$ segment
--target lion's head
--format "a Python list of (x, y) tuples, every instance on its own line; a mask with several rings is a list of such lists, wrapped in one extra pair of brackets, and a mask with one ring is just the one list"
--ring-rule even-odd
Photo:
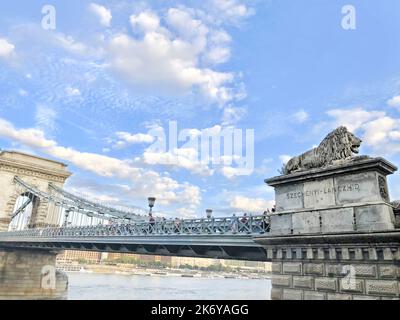
[(353, 156), (353, 154), (359, 154), (359, 148), (362, 142), (362, 140), (354, 135), (353, 133), (349, 132), (347, 128), (343, 126), (336, 129), (327, 135), (327, 136), (321, 143), (318, 147), (326, 160), (326, 165), (334, 160), (340, 160), (349, 158)]

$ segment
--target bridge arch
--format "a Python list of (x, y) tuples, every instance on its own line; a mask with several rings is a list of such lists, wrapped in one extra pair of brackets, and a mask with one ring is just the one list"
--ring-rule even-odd
[[(50, 183), (58, 187), (62, 188), (66, 180), (71, 174), (67, 169), (67, 165), (59, 162), (15, 151), (0, 151), (0, 184), (2, 188), (0, 195), (0, 231), (6, 231), (12, 226), (13, 216), (18, 207), (19, 201), (28, 195), (29, 199), (29, 195), (26, 190), (22, 190), (15, 180), (17, 176), (40, 191), (50, 193)], [(49, 220), (48, 213), (49, 203), (36, 196), (32, 196), (32, 203), (27, 205), (32, 207), (25, 210), (31, 209), (31, 214), (29, 220), (29, 228), (41, 227), (52, 223)]]

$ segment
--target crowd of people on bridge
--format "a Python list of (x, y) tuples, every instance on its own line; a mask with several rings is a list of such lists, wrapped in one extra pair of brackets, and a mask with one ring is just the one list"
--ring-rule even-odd
[[(241, 233), (250, 231), (249, 222), (252, 216), (247, 213), (244, 213), (240, 216), (238, 216), (234, 213), (230, 219), (230, 228), (233, 233)], [(174, 233), (180, 233), (183, 220), (177, 217), (173, 219), (168, 220), (164, 217), (159, 218), (157, 222), (154, 216), (153, 213), (149, 213), (148, 217), (149, 229), (148, 233), (152, 233), (155, 227), (156, 223), (160, 223), (163, 231), (165, 230), (165, 222), (173, 220), (174, 227), (173, 229)], [(274, 207), (263, 212), (262, 217), (261, 225), (263, 230), (268, 232), (270, 224), (270, 215), (276, 211), (275, 204)], [(214, 217), (212, 215), (211, 210), (207, 210), (207, 217), (203, 219), (205, 222), (214, 220)], [(217, 229), (217, 227), (213, 226), (209, 227), (212, 228)]]

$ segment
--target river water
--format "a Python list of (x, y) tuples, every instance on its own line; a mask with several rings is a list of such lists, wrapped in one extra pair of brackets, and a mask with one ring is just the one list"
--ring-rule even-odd
[(69, 291), (68, 298), (71, 300), (99, 300), (103, 299), (110, 300), (200, 300), (270, 300), (271, 282), (267, 279), (236, 279), (214, 278), (188, 278), (177, 276), (151, 275), (152, 276), (138, 275), (118, 275), (86, 273), (68, 273), (69, 281)]

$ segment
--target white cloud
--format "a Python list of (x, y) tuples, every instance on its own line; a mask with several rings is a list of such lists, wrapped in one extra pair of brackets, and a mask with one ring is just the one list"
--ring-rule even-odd
[(57, 117), (57, 114), (54, 109), (44, 105), (39, 105), (36, 107), (35, 118), (36, 126), (41, 129), (47, 131), (53, 131), (56, 129), (56, 125), (55, 121)]
[(363, 134), (361, 137), (365, 146), (370, 147), (377, 155), (382, 156), (395, 154), (400, 152), (400, 145), (399, 141), (400, 135), (400, 119), (388, 116), (384, 111), (365, 110), (361, 108), (355, 108), (353, 109), (337, 109), (329, 111), (328, 114), (335, 118), (333, 126), (346, 125), (352, 132), (359, 131)]
[(124, 148), (130, 145), (137, 144), (146, 143), (150, 143), (154, 142), (155, 139), (153, 135), (147, 134), (138, 133), (136, 134), (132, 134), (127, 132), (119, 131), (121, 132), (116, 132), (116, 137), (117, 135), (118, 139), (116, 142), (112, 142), (113, 144), (113, 148), (120, 149)]
[(42, 130), (34, 128), (22, 129), (17, 129), (9, 122), (0, 118), (0, 136), (7, 138), (15, 142), (40, 151), (48, 155), (68, 162), (82, 169), (104, 177), (123, 179), (131, 182), (131, 195), (136, 198), (142, 199), (151, 194), (157, 197), (160, 203), (165, 204), (177, 203), (178, 204), (199, 205), (201, 198), (199, 187), (186, 183), (181, 184), (171, 178), (163, 176), (156, 172), (133, 166), (132, 162), (128, 160), (122, 160), (115, 158), (94, 153), (85, 152), (81, 152), (72, 148), (60, 146), (53, 140), (47, 139)]
[(205, 164), (199, 161), (198, 151), (193, 148), (177, 148), (172, 151), (166, 152), (153, 152), (148, 150), (144, 152), (143, 157), (143, 163), (150, 165), (163, 165), (178, 168), (185, 169), (193, 173), (205, 176), (209, 176), (213, 174), (213, 170), (212, 170)]
[(152, 135), (146, 134), (140, 134), (142, 133), (136, 134), (132, 134), (125, 132), (117, 132), (116, 135), (121, 139), (127, 142), (132, 144), (139, 143), (151, 143), (154, 141), (154, 137)]
[(248, 17), (254, 14), (255, 10), (252, 8), (250, 8), (244, 4), (239, 0), (209, 0), (210, 5), (212, 9), (216, 11), (214, 14), (216, 19), (221, 20), (221, 23), (228, 21), (231, 22), (238, 22), (244, 18)]
[(268, 209), (272, 208), (275, 202), (271, 200), (265, 200), (261, 198), (251, 198), (243, 196), (237, 195), (239, 196), (234, 196), (230, 203), (230, 207), (234, 209), (249, 213), (249, 212), (253, 213), (257, 213), (261, 214)]
[(130, 17), (130, 21), (132, 28), (134, 31), (138, 30), (144, 33), (149, 32), (156, 31), (159, 29), (160, 25), (160, 20), (158, 16), (154, 13), (150, 11), (145, 11), (137, 15), (133, 15)]
[(0, 38), (0, 58), (8, 58), (11, 56), (15, 49), (15, 46), (6, 39), (2, 38)]
[(384, 117), (386, 112), (380, 111), (367, 111), (360, 107), (356, 108), (350, 109), (334, 109), (327, 112), (327, 114), (335, 119), (334, 127), (343, 125), (347, 127), (350, 131), (354, 131), (358, 129), (365, 124), (365, 123), (377, 118)]
[(267, 159), (263, 159), (261, 165), (255, 169), (255, 172), (260, 175), (265, 175), (270, 173), (271, 169), (271, 164), (273, 161), (273, 159), (271, 158), (265, 158)]
[(253, 171), (253, 169), (237, 167), (225, 166), (223, 166), (220, 170), (221, 174), (226, 177), (226, 178), (231, 179), (235, 178), (237, 176), (241, 176), (250, 175)]
[(54, 44), (62, 48), (67, 51), (71, 52), (71, 53), (80, 55), (87, 54), (90, 50), (86, 45), (81, 42), (77, 41), (71, 36), (65, 35), (61, 33), (51, 33), (49, 37), (50, 37), (50, 41), (54, 42)]
[(247, 114), (247, 110), (243, 108), (230, 107), (226, 107), (225, 109), (224, 107), (224, 112), (222, 118), (222, 124), (225, 125), (230, 125), (235, 124), (241, 120)]
[(396, 96), (395, 96), (387, 102), (389, 106), (394, 107), (400, 107), (400, 95)]
[(234, 73), (212, 70), (212, 64), (226, 62), (230, 56), (230, 50), (228, 45), (231, 40), (229, 35), (224, 31), (210, 23), (202, 21), (201, 16), (194, 10), (183, 7), (169, 9), (162, 16), (148, 9), (130, 17), (130, 22), (134, 31), (139, 32), (141, 36), (132, 36), (125, 33), (114, 34), (105, 49), (107, 54), (107, 60), (111, 69), (123, 79), (136, 88), (148, 90), (157, 90), (163, 94), (178, 94), (199, 93), (211, 101), (223, 105), (237, 98), (234, 84), (236, 79)]
[(295, 120), (299, 123), (303, 123), (308, 120), (309, 116), (309, 115), (306, 111), (302, 110), (300, 110), (294, 114), (294, 116)]
[(293, 157), (289, 155), (280, 155), (279, 158), (282, 163), (285, 164)]
[(234, 77), (232, 74), (228, 73), (217, 72), (206, 68), (198, 68), (197, 61), (196, 51), (192, 44), (181, 40), (171, 40), (161, 33), (154, 32), (146, 33), (142, 40), (137, 40), (128, 36), (123, 34), (115, 36), (112, 40), (109, 46), (109, 50), (111, 66), (114, 71), (120, 75), (130, 84), (139, 88), (150, 89), (158, 88), (164, 93), (184, 94), (190, 92), (193, 88), (198, 88), (203, 95), (209, 99), (223, 104), (232, 99), (230, 91), (225, 85), (233, 81)]
[[(142, 163), (148, 165), (160, 165), (178, 169), (184, 169), (198, 175), (205, 176), (211, 176), (217, 171), (230, 180), (236, 176), (249, 175), (254, 171), (251, 162), (251, 157), (223, 153), (227, 151), (232, 153), (234, 150), (225, 149), (226, 145), (222, 143), (229, 141), (228, 139), (233, 138), (234, 127), (223, 127), (219, 124), (212, 127), (201, 129), (187, 129), (183, 130), (179, 133), (178, 140), (185, 143), (171, 149), (171, 145), (167, 146), (165, 132), (163, 128), (159, 126), (155, 126), (148, 134), (154, 137), (154, 143), (147, 148), (141, 156), (134, 159), (138, 163)], [(122, 140), (118, 145), (126, 145)]]
[(27, 96), (28, 94), (28, 92), (27, 91), (23, 89), (19, 89), (18, 92), (19, 95), (23, 97)]
[(81, 94), (80, 90), (78, 88), (68, 87), (65, 90), (66, 94), (69, 96), (80, 96)]
[(112, 17), (111, 11), (104, 7), (95, 3), (91, 3), (89, 9), (100, 19), (100, 23), (104, 26), (109, 27), (111, 23)]

